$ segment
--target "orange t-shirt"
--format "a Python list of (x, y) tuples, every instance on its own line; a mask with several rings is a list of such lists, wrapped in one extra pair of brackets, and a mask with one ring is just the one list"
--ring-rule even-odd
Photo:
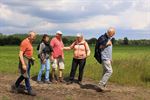
[(28, 57), (31, 58), (33, 54), (33, 49), (32, 45), (28, 39), (29, 38), (27, 38), (23, 40), (20, 45), (20, 51), (23, 51), (23, 54)]

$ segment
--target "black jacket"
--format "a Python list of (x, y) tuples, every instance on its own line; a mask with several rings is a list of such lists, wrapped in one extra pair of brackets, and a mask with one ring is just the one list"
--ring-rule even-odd
[(108, 42), (109, 38), (106, 33), (105, 34), (100, 36), (97, 41), (95, 47), (95, 52), (94, 56), (97, 61), (101, 64), (102, 63), (101, 54), (102, 49), (100, 49), (100, 46), (106, 46), (107, 42)]

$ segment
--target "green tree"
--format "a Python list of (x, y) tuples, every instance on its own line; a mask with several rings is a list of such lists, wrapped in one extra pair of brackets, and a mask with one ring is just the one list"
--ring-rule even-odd
[(113, 45), (115, 45), (116, 41), (117, 40), (113, 37), (111, 40)]
[(129, 41), (127, 37), (125, 37), (123, 41), (124, 45), (128, 45), (129, 43)]
[(87, 39), (88, 44), (96, 44), (97, 39), (96, 38), (92, 38), (88, 40)]

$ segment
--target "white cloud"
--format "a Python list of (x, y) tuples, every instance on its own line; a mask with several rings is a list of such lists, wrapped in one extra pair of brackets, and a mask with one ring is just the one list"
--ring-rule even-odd
[(128, 10), (125, 12), (123, 12), (117, 15), (104, 15), (96, 16), (81, 20), (82, 21), (66, 24), (64, 25), (70, 28), (74, 28), (79, 30), (88, 29), (98, 29), (105, 28), (105, 29), (111, 26), (112, 26), (123, 29), (126, 30), (124, 29), (131, 30), (148, 30), (150, 27), (149, 28), (150, 22), (150, 12), (143, 12), (134, 10), (130, 9), (132, 10)]
[(131, 11), (122, 12), (124, 13), (120, 14), (120, 22), (122, 23), (120, 23), (122, 27), (123, 28), (127, 29), (140, 30), (144, 30), (148, 29), (148, 27), (150, 24), (150, 12), (146, 12), (136, 11), (129, 10)]
[(0, 4), (0, 11), (1, 15), (0, 17), (0, 21), (4, 22), (0, 24), (3, 24), (1, 25), (6, 24), (7, 26), (8, 27), (4, 27), (1, 29), (0, 27), (0, 29), (5, 31), (9, 30), (13, 30), (21, 32), (20, 31), (21, 29), (18, 28), (22, 28), (22, 30), (26, 29), (35, 30), (35, 31), (39, 31), (55, 28), (56, 26), (56, 24), (54, 23), (48, 22), (40, 18), (28, 15), (29, 14), (24, 14), (13, 11), (8, 7), (6, 5)]
[(111, 26), (113, 26), (117, 28), (117, 29), (132, 30), (138, 30), (145, 31), (150, 30), (150, 0), (125, 0), (127, 1), (121, 0), (88, 0), (54, 0), (56, 1), (48, 0), (44, 0), (46, 1), (40, 0), (21, 1), (15, 0), (3, 0), (0, 4), (0, 32), (8, 32), (8, 30), (11, 32), (17, 32), (23, 30), (29, 30), (34, 29), (32, 30), (43, 32), (41, 31), (46, 31), (59, 29), (66, 30), (77, 30), (75, 31), (82, 30), (94, 30), (105, 29)]
[[(10, 8), (5, 5), (0, 4), (0, 14), (1, 12), (0, 20), (7, 22), (7, 24), (8, 24), (16, 26), (24, 26), (25, 27), (29, 25), (35, 23), (33, 22), (37, 22), (40, 20), (38, 18), (30, 16), (31, 15), (23, 14), (19, 13), (11, 10)], [(2, 22), (1, 24), (3, 24)]]
[(40, 32), (44, 31), (43, 30), (48, 32), (49, 30), (54, 29), (59, 26), (57, 24), (44, 21), (42, 21), (36, 25), (31, 28), (34, 30)]
[(119, 18), (116, 16), (106, 15), (108, 16), (101, 15), (103, 16), (95, 16), (91, 18), (85, 19), (79, 22), (77, 22), (66, 24), (65, 25), (70, 28), (74, 28), (78, 30), (94, 29), (107, 28), (111, 26), (116, 26), (117, 27), (120, 22), (119, 23)]
[(136, 2), (133, 0), (132, 4), (133, 3), (132, 9), (133, 8), (139, 11), (146, 12), (150, 12), (150, 0), (136, 0)]

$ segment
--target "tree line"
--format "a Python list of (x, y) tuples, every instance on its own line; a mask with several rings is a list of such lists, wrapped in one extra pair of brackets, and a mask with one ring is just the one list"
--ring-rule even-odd
[[(5, 35), (1, 33), (0, 34), (0, 46), (9, 45), (19, 45), (23, 39), (27, 37), (27, 34), (17, 34), (9, 35)], [(118, 39), (118, 40), (114, 38), (112, 38), (112, 43), (115, 45), (150, 45), (150, 40), (143, 39), (141, 40), (130, 40), (126, 37), (122, 38), (124, 39)], [(72, 36), (63, 36), (63, 37), (62, 39), (65, 45), (69, 45), (74, 41), (76, 37)], [(91, 45), (95, 45), (95, 44), (97, 40), (96, 38), (93, 38), (85, 40)], [(37, 37), (35, 41), (34, 40), (34, 44), (39, 44), (41, 42), (42, 36), (43, 35), (37, 35)], [(55, 36), (50, 36), (50, 40), (51, 39)]]
[[(1, 33), (0, 34), (0, 46), (9, 45), (20, 45), (21, 41), (27, 37), (27, 34), (17, 34), (9, 35), (5, 35)], [(68, 45), (72, 43), (75, 39), (75, 37), (71, 36), (63, 36), (62, 41), (63, 39), (64, 44)], [(37, 34), (36, 39), (33, 43), (34, 44), (39, 44), (41, 42), (42, 38), (43, 35), (38, 35)], [(55, 36), (50, 36), (50, 40), (51, 39)]]

